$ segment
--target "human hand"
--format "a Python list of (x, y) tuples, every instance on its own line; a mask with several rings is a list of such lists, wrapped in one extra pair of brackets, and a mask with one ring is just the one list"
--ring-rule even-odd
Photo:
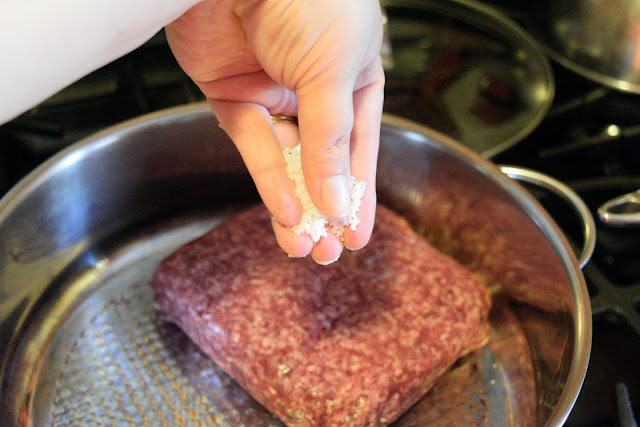
[[(265, 204), (275, 218), (274, 230), (280, 246), (291, 256), (305, 256), (310, 253), (316, 261), (324, 263), (338, 259), (343, 247), (359, 249), (368, 242), (373, 226), (376, 205), (375, 178), (383, 97), (384, 75), (379, 54), (382, 36), (382, 22), (378, 0), (261, 0), (204, 0), (166, 28), (167, 37), (176, 59), (207, 97), (212, 110), (239, 150)], [(332, 233), (315, 244), (308, 235), (297, 235), (288, 228), (300, 222), (301, 206), (292, 181), (287, 176), (281, 147), (296, 145), (299, 139), (301, 146), (302, 168), (311, 199), (321, 212), (333, 217), (342, 217), (349, 211), (350, 175), (367, 184), (358, 215), (360, 222), (355, 232), (345, 228), (343, 243)], [(273, 124), (269, 115), (298, 116), (299, 129), (287, 123)]]

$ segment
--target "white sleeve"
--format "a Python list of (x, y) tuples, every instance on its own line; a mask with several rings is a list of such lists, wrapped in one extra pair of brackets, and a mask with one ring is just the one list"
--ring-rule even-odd
[(0, 0), (0, 124), (8, 121), (44, 100), (78, 79), (140, 46), (166, 25), (177, 18), (200, 0)]

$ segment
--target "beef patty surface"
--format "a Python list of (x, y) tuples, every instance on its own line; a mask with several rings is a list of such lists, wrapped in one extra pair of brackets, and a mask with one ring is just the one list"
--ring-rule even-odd
[(339, 261), (327, 266), (319, 265), (309, 258), (291, 260), (279, 247), (272, 231), (270, 215), (262, 204), (239, 214), (202, 237), (182, 247), (162, 262), (156, 271), (151, 284), (160, 315), (175, 323), (211, 358), (254, 398), (288, 425), (385, 425), (396, 419), (429, 390), (443, 373), (461, 356), (486, 344), (490, 301), (486, 288), (452, 259), (440, 253), (414, 232), (405, 220), (384, 206), (378, 205), (375, 226), (370, 243), (358, 252), (345, 251)]

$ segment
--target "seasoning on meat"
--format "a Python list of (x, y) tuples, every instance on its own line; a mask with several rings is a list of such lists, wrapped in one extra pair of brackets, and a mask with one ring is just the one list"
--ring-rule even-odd
[(307, 189), (302, 169), (301, 156), (301, 146), (299, 144), (292, 148), (284, 148), (283, 152), (286, 164), (286, 170), (289, 177), (295, 184), (295, 190), (302, 206), (302, 216), (300, 222), (291, 228), (298, 235), (304, 233), (308, 234), (314, 242), (318, 242), (320, 238), (327, 236), (327, 225), (331, 227), (332, 232), (340, 239), (343, 239), (344, 228), (347, 227), (354, 231), (359, 223), (359, 219), (357, 216), (366, 185), (364, 181), (357, 181), (352, 175), (351, 180), (351, 191), (350, 196), (351, 200), (350, 211), (346, 217), (338, 219), (329, 217), (320, 212), (313, 203)]
[(288, 425), (385, 425), (396, 419), (429, 390), (443, 373), (461, 356), (485, 344), (488, 334), (489, 297), (485, 288), (452, 259), (440, 253), (413, 231), (405, 220), (382, 206), (378, 206), (375, 226), (370, 243), (360, 251), (345, 253), (339, 263), (321, 267), (310, 259), (291, 259), (282, 252), (273, 235), (268, 211), (261, 204), (238, 215), (199, 239), (186, 245), (162, 262), (152, 280), (152, 289), (160, 314), (176, 323), (207, 354), (259, 402)]

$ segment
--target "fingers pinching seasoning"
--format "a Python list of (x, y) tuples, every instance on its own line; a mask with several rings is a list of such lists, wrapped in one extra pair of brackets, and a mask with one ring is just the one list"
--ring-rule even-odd
[[(370, 240), (376, 209), (375, 176), (383, 99), (384, 77), (380, 55), (382, 40), (382, 18), (378, 0), (294, 2), (279, 0), (260, 2), (241, 0), (203, 0), (166, 28), (167, 39), (179, 64), (205, 95), (219, 122), (237, 147), (262, 199), (276, 221), (273, 228), (282, 250), (293, 256), (311, 255), (318, 263), (328, 263), (338, 258), (343, 248), (360, 249)], [(307, 232), (296, 233), (290, 228), (302, 222), (303, 210), (294, 183), (287, 174), (282, 148), (290, 148), (299, 143), (306, 190), (314, 207), (332, 221), (339, 220), (349, 224), (339, 238), (330, 223), (325, 236), (314, 242)], [(360, 192), (356, 230), (353, 216), (352, 191)], [(299, 132), (295, 139), (288, 136)]]

